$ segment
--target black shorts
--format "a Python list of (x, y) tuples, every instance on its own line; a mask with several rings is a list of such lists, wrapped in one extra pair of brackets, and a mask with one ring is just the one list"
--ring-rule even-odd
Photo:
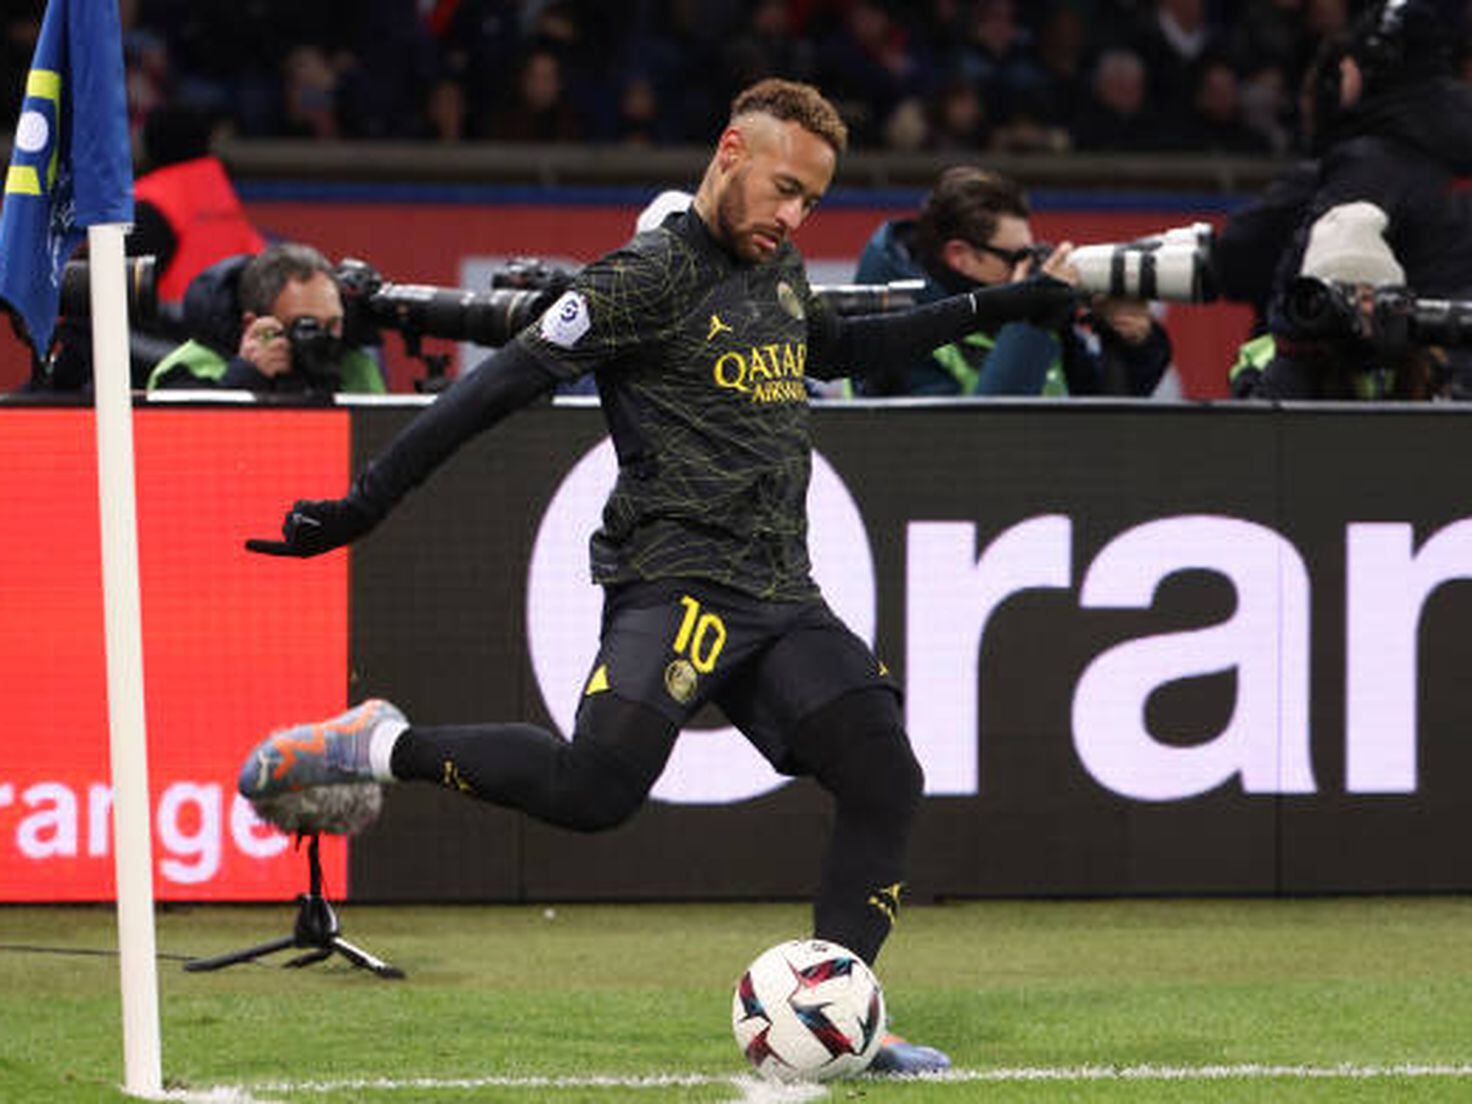
[(821, 598), (798, 602), (767, 601), (702, 580), (663, 580), (619, 585), (606, 593), (600, 648), (584, 690), (583, 702), (604, 691), (651, 707), (682, 728), (703, 705), (713, 702), (779, 772), (805, 774), (807, 767), (789, 745), (789, 739), (806, 716), (849, 691), (878, 686), (899, 694), (898, 688), (870, 648), (841, 621)]

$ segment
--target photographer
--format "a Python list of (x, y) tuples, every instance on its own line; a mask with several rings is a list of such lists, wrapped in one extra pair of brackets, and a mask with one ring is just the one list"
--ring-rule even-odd
[[(1434, 0), (1381, 0), (1342, 39), (1326, 43), (1309, 75), (1304, 100), (1316, 162), (1278, 190), (1278, 210), (1295, 216), (1293, 242), (1278, 258), (1268, 316), (1270, 334), (1245, 347), (1231, 375), (1233, 395), (1289, 399), (1417, 398), (1467, 395), (1461, 353), (1453, 353), (1443, 367), (1424, 346), (1400, 333), (1382, 331), (1375, 319), (1394, 315), (1369, 309), (1374, 290), (1405, 285), (1417, 296), (1457, 300), (1472, 294), (1472, 210), (1465, 194), (1453, 191), (1455, 178), (1472, 172), (1472, 89), (1453, 78), (1451, 48), (1456, 28)], [(1314, 277), (1348, 289), (1343, 297), (1366, 308), (1338, 312), (1346, 317), (1338, 332), (1304, 324), (1303, 314), (1290, 309), (1290, 291), (1300, 277)], [(1232, 226), (1219, 242), (1219, 257), (1234, 247)], [(1243, 233), (1241, 253), (1267, 244)]]
[(206, 269), (189, 285), (184, 304), (185, 326), (194, 336), (159, 362), (148, 379), (148, 390), (175, 388), (228, 388), (280, 394), (381, 393), (387, 390), (374, 358), (360, 348), (350, 347), (343, 341), (344, 307), (332, 266), (317, 250), (303, 244), (283, 243), (270, 246), (252, 258), (235, 256)]
[[(938, 349), (922, 361), (897, 365), (885, 377), (864, 380), (864, 393), (872, 395), (982, 395), (1151, 394), (1170, 362), (1170, 341), (1142, 301), (1099, 298), (1078, 325), (1050, 331), (1025, 322), (1009, 322), (993, 332), (978, 332)], [(969, 165), (945, 170), (916, 218), (886, 222), (873, 234), (860, 259), (854, 281), (869, 285), (919, 277), (927, 281), (921, 302), (1024, 278), (1036, 270), (1076, 282), (1068, 243), (1055, 248), (1035, 244), (1029, 223), (1030, 207), (1022, 188), (1008, 178)]]

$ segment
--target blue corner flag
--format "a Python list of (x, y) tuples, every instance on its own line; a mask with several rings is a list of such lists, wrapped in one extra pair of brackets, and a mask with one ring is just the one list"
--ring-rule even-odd
[(26, 85), (0, 210), (0, 296), (21, 315), (37, 356), (44, 356), (49, 348), (58, 308), (62, 270), (89, 225), (133, 222), (132, 174), (120, 25), (116, 0), (49, 0)]

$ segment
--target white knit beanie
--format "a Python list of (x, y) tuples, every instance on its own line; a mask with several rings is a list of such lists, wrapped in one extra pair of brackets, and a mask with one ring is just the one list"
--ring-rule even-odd
[(1333, 207), (1317, 220), (1311, 229), (1301, 268), (1302, 274), (1330, 281), (1378, 286), (1404, 285), (1406, 275), (1383, 236), (1389, 220), (1387, 214), (1379, 207), (1367, 201), (1358, 201)]

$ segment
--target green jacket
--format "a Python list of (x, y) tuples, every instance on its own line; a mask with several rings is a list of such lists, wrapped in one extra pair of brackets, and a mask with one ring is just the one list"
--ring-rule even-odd
[[(933, 350), (932, 358), (956, 381), (960, 395), (975, 395), (980, 378), (980, 365), (996, 346), (996, 338), (983, 332), (975, 332), (964, 337), (958, 342)], [(1060, 356), (1055, 355), (1048, 365), (1040, 394), (1046, 396), (1067, 396), (1069, 391)]]
[[(275, 390), (274, 381), (258, 372), (248, 362), (229, 360), (205, 344), (191, 339), (175, 349), (156, 365), (148, 379), (146, 390), (189, 387), (219, 389)], [(352, 348), (346, 351), (340, 366), (340, 392), (383, 394), (386, 390), (382, 376), (372, 357), (361, 348)]]
[[(1234, 398), (1251, 397), (1258, 394), (1262, 378), (1277, 355), (1276, 339), (1272, 333), (1264, 333), (1239, 346), (1237, 357), (1229, 371), (1229, 389)], [(1377, 400), (1391, 397), (1395, 383), (1394, 370), (1371, 366), (1349, 374), (1348, 378), (1353, 397), (1363, 400)]]

